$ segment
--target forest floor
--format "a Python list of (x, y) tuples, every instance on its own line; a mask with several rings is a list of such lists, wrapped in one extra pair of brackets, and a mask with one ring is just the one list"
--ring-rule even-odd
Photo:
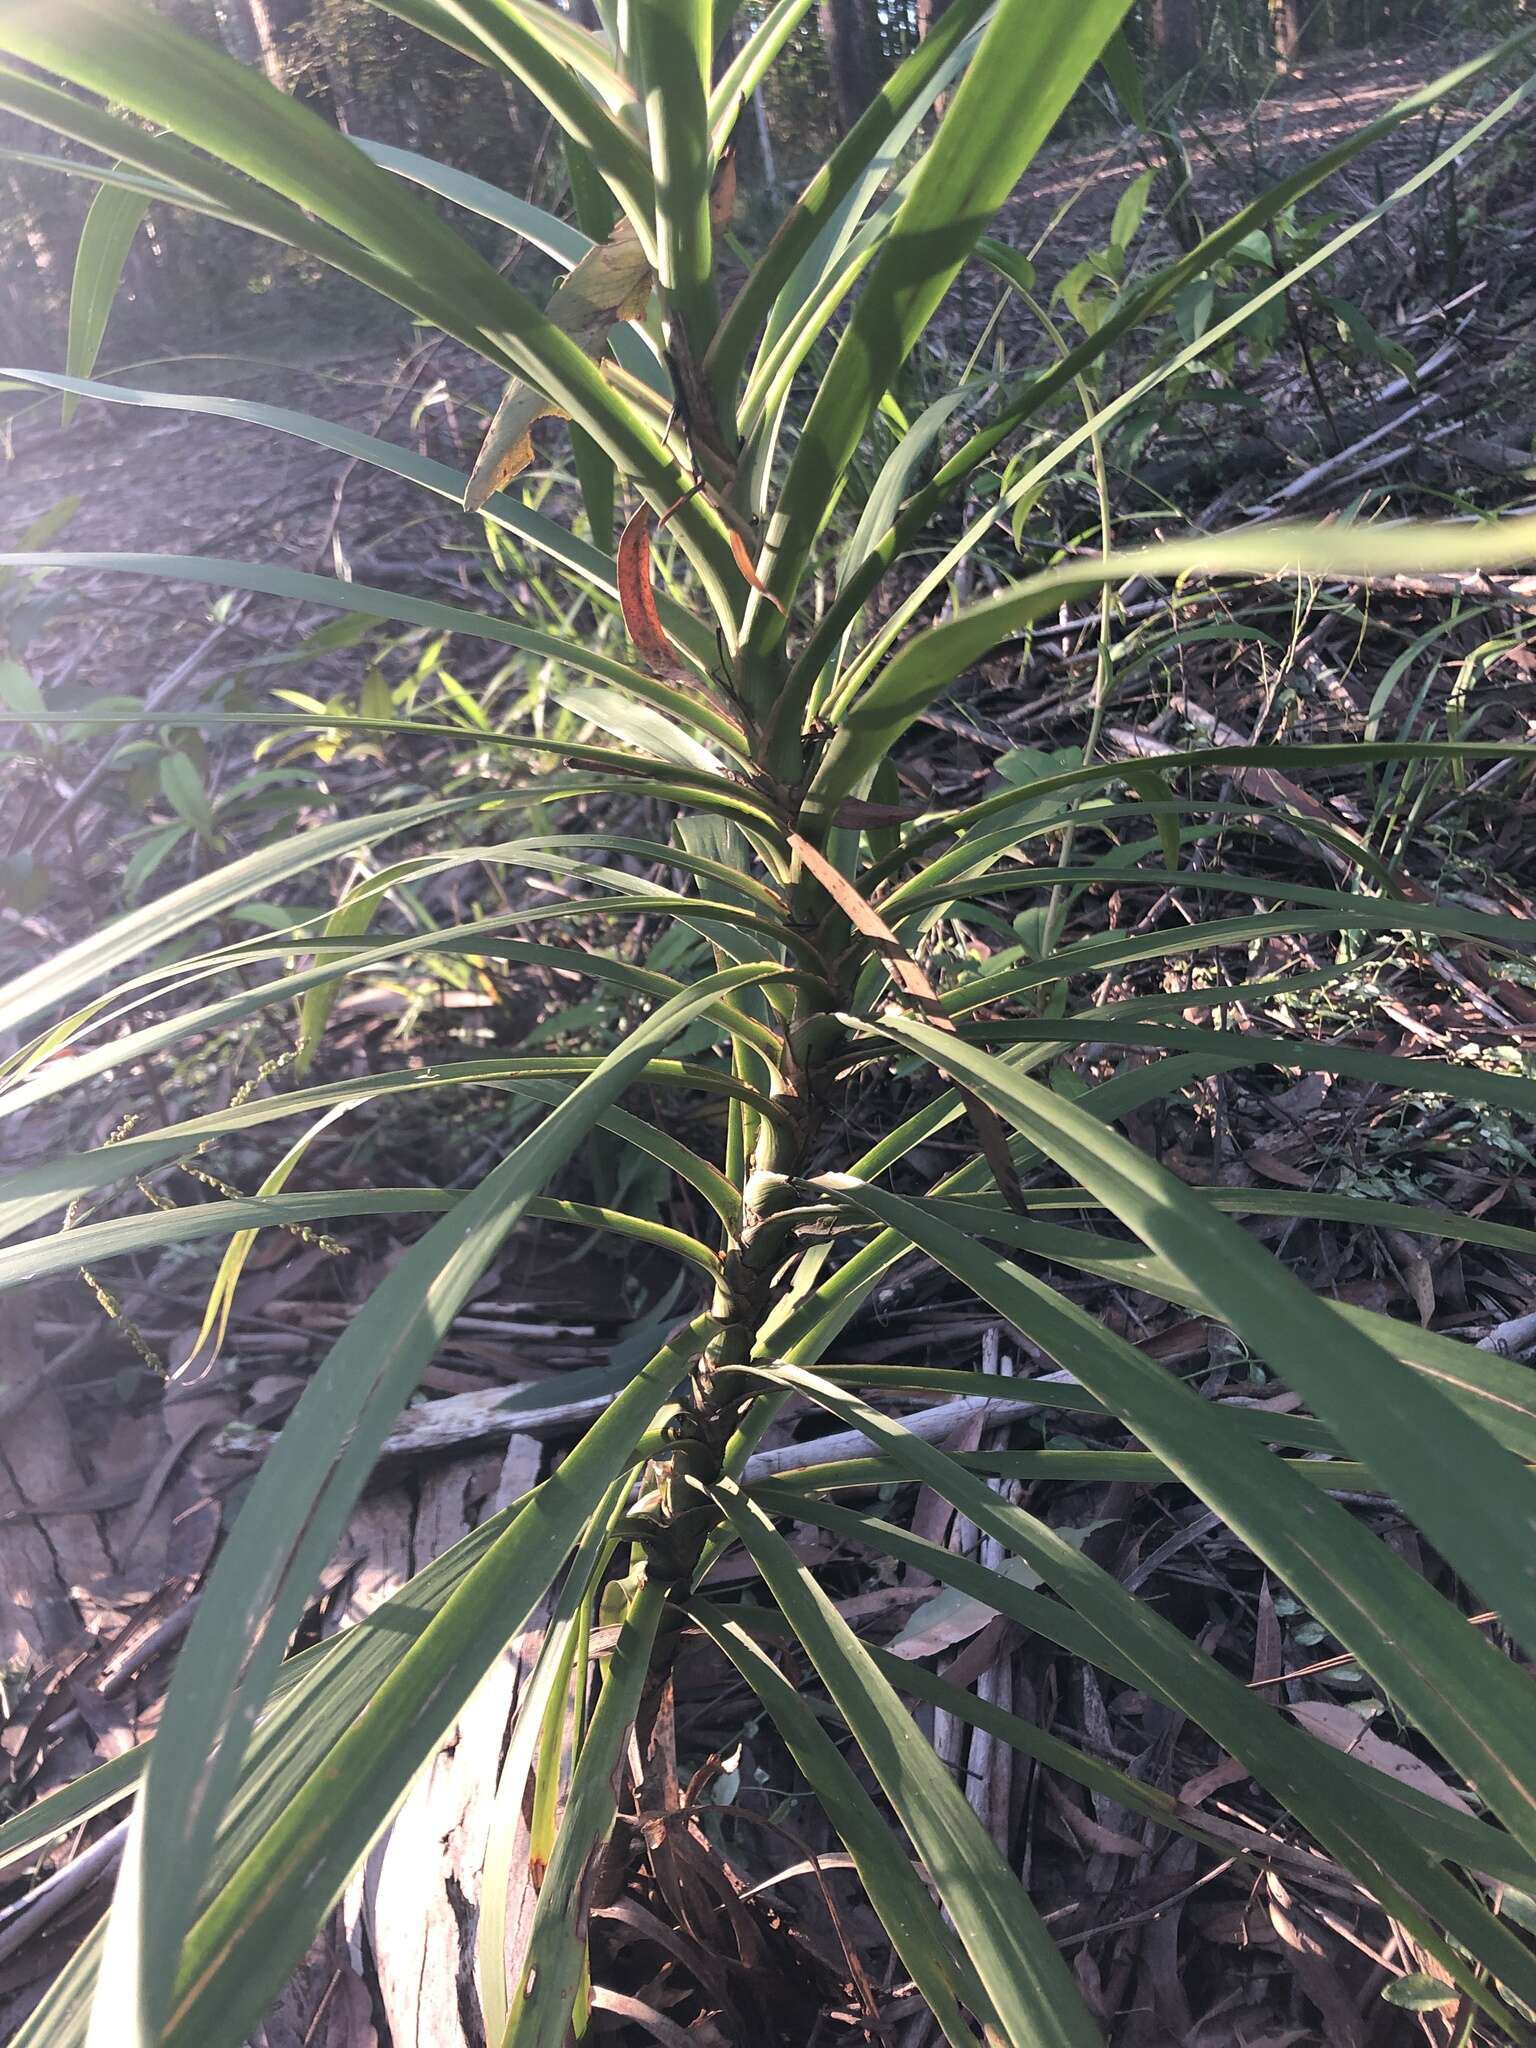
[[(260, 1446), (390, 1254), (382, 1233), (341, 1258), (280, 1238), (251, 1258), (222, 1368), (192, 1383), (159, 1382), (74, 1284), (0, 1298), (0, 1819), (150, 1735), (177, 1644)], [(1531, 498), (1532, 211), (1517, 163), (1485, 169), (1460, 270), (1446, 271), (1440, 188), (1392, 218), (1351, 263), (1348, 290), (1417, 365), (1411, 380), (1376, 362), (1326, 361), (1324, 417), (1305, 365), (1280, 354), (1235, 424), (1170, 421), (1116, 487), (1132, 523), (1320, 512), (1371, 491), (1415, 504)], [(1023, 1766), (993, 1789), (1020, 1811), (1051, 1922), (1118, 2044), (1370, 2048), (1442, 2036), (1378, 2001), (1383, 1969), (1289, 1897), (1100, 1801), (1085, 1807)], [(4, 479), (7, 543), (66, 496), (81, 500), (57, 545), (234, 557), (467, 603), (487, 591), (481, 524), (380, 472), (240, 422), (88, 403), (66, 432), (50, 400), (13, 409)], [(566, 1231), (525, 1233), (445, 1343), (319, 1590), (310, 1635), (343, 1628), (538, 1476), (550, 1447), (587, 1419), (634, 1316), (670, 1317), (653, 1275)], [(469, 1893), (523, 1643), (482, 1691), (263, 2030), (265, 2048), (475, 2047), (465, 1996)], [(1365, 1089), (1312, 1077), (1270, 1094), (1235, 1076), (1137, 1133), (1188, 1179), (1311, 1188), (1325, 1172), (1528, 1221), (1528, 1133), (1431, 1118), (1405, 1132)], [(1323, 597), (1298, 615), (1289, 596), (1244, 616), (1257, 650), (1203, 641), (1116, 700), (1109, 742), (1131, 753), (1192, 736), (1326, 738), (1362, 729), (1386, 669), (1349, 604)], [(294, 648), (326, 614), (93, 571), (35, 626), (28, 654), (41, 685), (138, 696), (162, 722)], [(410, 351), (179, 359), (145, 372), (159, 389), (225, 391), (349, 424), (468, 469), (497, 380), (450, 343)], [(1299, 1627), (1210, 1517), (1143, 1514), (1118, 1567), (1225, 1613), (1221, 1654), (1323, 1729), (1364, 1726), (1362, 1675)], [(6, 828), (49, 871), (50, 891), (4, 927), (13, 965), (80, 934), (158, 813), (153, 789), (81, 753), (10, 777)], [(1496, 1254), (1275, 1219), (1261, 1230), (1318, 1289), (1464, 1335), (1505, 1337), (1536, 1307), (1536, 1278)], [(1283, 80), (1252, 119), (1221, 111), (1187, 130), (1197, 210), (1218, 209), (1374, 116), (1441, 67), (1403, 53)], [(1001, 749), (1068, 747), (1080, 738), (1095, 654), (1088, 620), (1068, 618), (1039, 642), (1028, 685), (988, 670), (925, 726), (923, 770), (940, 791), (982, 790)], [(1447, 628), (1418, 708), (1432, 721), (1476, 655), (1485, 738), (1529, 739), (1536, 712), (1528, 589), (1384, 594), (1396, 643)], [(0, 1870), (0, 2041), (27, 2012), (101, 1907), (120, 1839), (110, 1814), (24, 1870)], [(1532, 1044), (1534, 995), (1467, 951), (1397, 969), (1370, 1027), (1382, 1047)], [(1411, 861), (1459, 876), (1471, 901), (1532, 916), (1536, 857), (1515, 780), (1493, 773), (1424, 805)], [(1141, 155), (1121, 139), (1049, 152), (1008, 210), (1008, 238), (1029, 249), (1076, 198), (1039, 259), (1046, 284), (1098, 239)], [(1173, 1757), (1179, 1732), (1082, 1672), (1062, 1698), (997, 1621), (967, 1651), (975, 1670), (1008, 1659), (1016, 1708), (1117, 1755)], [(861, 1327), (861, 1358), (939, 1346), (955, 1361), (1021, 1355), (1022, 1341), (917, 1269)], [(332, 1058), (341, 1072), (451, 1041), (477, 999), (339, 1005)], [(199, 1325), (212, 1262), (143, 1264), (124, 1288), (134, 1322), (162, 1357), (184, 1359)], [(451, 1182), (472, 1169), (487, 1126), (409, 1112), (369, 1154), (369, 1174)], [(1160, 1360), (1181, 1363), (1211, 1340), (1207, 1325), (1095, 1282), (1077, 1298)], [(1422, 124), (1356, 164), (1323, 198), (1351, 218), (1432, 153)], [(933, 1587), (850, 1566), (843, 1610), (888, 1636)], [(356, 686), (358, 649), (304, 647), (275, 680), (319, 698)], [(684, 1669), (686, 1712), (698, 1742), (727, 1752), (742, 1732), (708, 1672)], [(975, 284), (954, 298), (934, 336), (933, 385), (969, 349), (992, 295)], [(1127, 1511), (1129, 1488), (1081, 1487), (1061, 1507), (1085, 1537)], [(1218, 1761), (1179, 1795), (1213, 1814), (1240, 1811), (1242, 1774)], [(763, 2042), (864, 2038), (821, 2025), (767, 1995)], [(384, 777), (375, 762), (307, 762), (342, 803)], [(511, 990), (475, 1027), (514, 1039), (537, 1012)], [(106, 1092), (68, 1142), (101, 1142), (126, 1105)], [(1392, 1767), (1453, 1798), (1424, 1754), (1397, 1747)], [(210, 792), (248, 772), (249, 757), (211, 753)], [(1360, 789), (1328, 797), (1336, 823), (1367, 823)], [(38, 1118), (22, 1140), (39, 1157), (66, 1135)], [(469, 648), (453, 671), (470, 688), (493, 666)], [(601, 2039), (653, 2038), (607, 2013)], [(168, 862), (150, 894), (191, 871)]]

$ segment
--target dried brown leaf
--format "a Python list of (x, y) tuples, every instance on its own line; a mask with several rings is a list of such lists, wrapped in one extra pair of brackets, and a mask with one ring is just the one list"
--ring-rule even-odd
[(1430, 1766), (1407, 1749), (1375, 1735), (1357, 1713), (1347, 1706), (1321, 1700), (1298, 1703), (1287, 1710), (1311, 1733), (1323, 1741), (1424, 1794), (1467, 1814), (1475, 1811), (1466, 1798), (1449, 1784)]
[(691, 672), (684, 666), (662, 625), (652, 589), (650, 531), (652, 510), (643, 500), (625, 524), (617, 552), (617, 582), (625, 628), (647, 667), (656, 676), (673, 680), (689, 680)]

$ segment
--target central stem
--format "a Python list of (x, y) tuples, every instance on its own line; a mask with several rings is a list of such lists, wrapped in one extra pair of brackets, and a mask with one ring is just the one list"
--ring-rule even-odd
[[(670, 1450), (657, 1491), (652, 1538), (645, 1542), (647, 1570), (675, 1589), (690, 1584), (719, 1518), (700, 1488), (721, 1478), (726, 1452), (758, 1390), (742, 1369), (753, 1361), (773, 1300), (775, 1278), (790, 1252), (796, 1204), (793, 1184), (808, 1170), (821, 1136), (827, 1053), (843, 1034), (835, 1016), (842, 1000), (831, 980), (812, 975), (796, 979), (778, 1018), (780, 1044), (770, 1063), (769, 1089), (777, 1114), (758, 1118), (749, 1153), (734, 1164), (740, 1187), (740, 1214), (722, 1252), (710, 1313), (720, 1327), (692, 1373), (687, 1403), (670, 1427)], [(846, 937), (842, 918), (796, 857), (788, 878), (787, 925), (813, 942), (813, 957), (830, 958)], [(809, 778), (804, 738), (794, 729), (763, 741), (777, 756), (779, 787), (790, 791)], [(675, 1651), (667, 1631), (658, 1646), (655, 1677), (663, 1677)]]

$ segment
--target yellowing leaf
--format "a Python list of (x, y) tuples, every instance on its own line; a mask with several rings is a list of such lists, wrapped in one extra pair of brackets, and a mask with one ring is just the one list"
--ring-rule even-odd
[[(178, 1379), (201, 1379), (216, 1362), (225, 1340), (237, 1285), (260, 1232), (252, 1228), (234, 1234), (223, 1254), (193, 1348), (173, 1376)], [(368, 1098), (335, 1104), (304, 1132), (262, 1182), (257, 1194), (267, 1197), (281, 1192), (313, 1141), (342, 1115)]]
[[(644, 317), (656, 279), (631, 223), (622, 219), (607, 240), (592, 247), (556, 289), (546, 308), (548, 319), (594, 359), (601, 355), (612, 326)], [(519, 378), (510, 381), (490, 425), (465, 493), (465, 509), (477, 511), (493, 492), (512, 480), (533, 458), (531, 428), (541, 417), (565, 416), (562, 408)]]
[[(621, 219), (607, 239), (591, 248), (567, 275), (546, 305), (547, 318), (595, 361), (601, 357), (612, 327), (644, 318), (656, 280), (631, 222)], [(464, 507), (471, 512), (479, 510), (493, 493), (515, 478), (533, 460), (532, 426), (543, 417), (567, 417), (561, 406), (517, 377), (509, 382), (488, 430), (465, 492)], [(734, 207), (736, 177), (729, 157), (718, 173), (711, 200), (711, 219), (717, 232), (728, 222)]]

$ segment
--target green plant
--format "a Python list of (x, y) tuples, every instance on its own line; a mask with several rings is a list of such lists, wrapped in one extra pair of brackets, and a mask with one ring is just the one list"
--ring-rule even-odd
[[(511, 1734), (483, 1887), (479, 1995), (488, 2040), (555, 2048), (582, 2019), (588, 1903), (633, 1733), (650, 1742), (685, 1628), (707, 1634), (753, 1691), (842, 1838), (899, 1959), (950, 2042), (1088, 2043), (1098, 2032), (1029, 1897), (899, 1698), (915, 1692), (1144, 1815), (1202, 1837), (1202, 1821), (1113, 1767), (858, 1639), (782, 1535), (784, 1518), (841, 1533), (934, 1577), (1190, 1717), (1423, 1946), (1479, 2025), (1519, 2036), (1536, 1999), (1536, 1954), (1497, 1908), (1503, 1887), (1536, 1892), (1536, 1759), (1525, 1674), (1331, 1492), (1387, 1495), (1529, 1652), (1536, 1403), (1520, 1371), (1491, 1354), (1313, 1295), (1206, 1194), (1177, 1182), (1114, 1128), (1133, 1109), (1237, 1064), (1316, 1069), (1528, 1115), (1526, 1077), (1188, 1021), (1186, 986), (1114, 1010), (1072, 1010), (1078, 977), (1283, 933), (1403, 933), (1522, 947), (1518, 921), (1407, 896), (1368, 848), (1275, 799), (1257, 812), (1346, 852), (1354, 885), (1322, 889), (1180, 860), (1213, 835), (1200, 774), (1504, 757), (1490, 742), (1231, 748), (1114, 764), (1014, 755), (1000, 789), (960, 808), (907, 801), (894, 762), (915, 720), (965, 673), (1075, 599), (1104, 605), (1125, 580), (1492, 569), (1536, 554), (1536, 522), (1273, 529), (1067, 557), (933, 624), (924, 606), (989, 529), (1145, 393), (1100, 398), (1105, 352), (1241, 251), (1367, 141), (1493, 63), (1467, 65), (1251, 204), (1185, 256), (1098, 307), (1081, 340), (991, 400), (990, 418), (941, 459), (944, 402), (888, 432), (890, 388), (973, 248), (1117, 26), (1124, 0), (956, 0), (813, 179), (722, 314), (715, 247), (730, 212), (723, 152), (739, 105), (806, 7), (782, 0), (715, 79), (712, 13), (696, 0), (647, 0), (593, 35), (533, 0), (393, 0), (393, 11), (530, 87), (562, 129), (578, 189), (607, 189), (618, 225), (601, 243), (481, 182), (400, 151), (370, 153), (129, 0), (57, 0), (0, 14), (0, 44), (98, 98), (3, 69), (0, 102), (101, 152), (100, 182), (245, 225), (348, 273), (478, 351), (513, 379), (490, 444), (492, 481), (512, 480), (534, 415), (574, 421), (591, 539), (493, 489), (483, 506), (498, 543), (546, 560), (582, 596), (544, 631), (517, 618), (234, 561), (26, 552), (10, 568), (102, 567), (248, 589), (494, 642), (553, 673), (552, 698), (616, 745), (486, 723), (473, 739), (491, 762), (558, 764), (255, 845), (18, 977), (0, 1000), (0, 1029), (20, 1034), (0, 1104), (11, 1115), (299, 1001), (301, 1068), (320, 1040), (339, 980), (431, 954), (581, 971), (632, 1002), (630, 1031), (606, 1052), (518, 1055), (300, 1085), (12, 1173), (0, 1188), (0, 1285), (141, 1249), (368, 1214), (439, 1215), (393, 1266), (321, 1367), (251, 1490), (189, 1632), (155, 1740), (0, 1828), (12, 1859), (137, 1792), (116, 1903), (24, 2031), (24, 2043), (211, 2044), (243, 2040), (483, 1672), (548, 1593), (544, 1643)], [(509, 1232), (529, 1213), (626, 1233), (677, 1259), (696, 1302), (550, 1476), (346, 1635), (285, 1661), (285, 1649), (394, 1418)], [(1457, 1812), (1313, 1739), (994, 1479), (1088, 1472), (1186, 1488), (1214, 1511), (1475, 1792), (1482, 1814)], [(457, 1083), (511, 1096), (522, 1134), (473, 1190), (287, 1191), (303, 1138), (257, 1195), (24, 1235), (67, 1206), (191, 1156), (206, 1139)], [(1000, 1389), (1049, 1416), (1114, 1418), (1138, 1448), (953, 1454), (870, 1405), (871, 1390), (944, 1398), (1000, 1390), (952, 1368), (826, 1361), (861, 1305), (912, 1254), (924, 1254), (1073, 1375)], [(1060, 1267), (1112, 1277), (1226, 1326), (1311, 1412), (1289, 1417), (1209, 1400), (1078, 1309), (1048, 1275)], [(546, 1193), (588, 1134), (603, 1129), (686, 1183), (719, 1226), (712, 1244), (655, 1220)], [(865, 601), (1015, 431), (1048, 428), (1057, 396), (1082, 406), (861, 643)], [(120, 402), (227, 410), (460, 495), (465, 479), (393, 446), (278, 408), (116, 388), (75, 373), (13, 372), (42, 387)], [(387, 892), (476, 863), (579, 884), (443, 930), (383, 926)], [(1064, 911), (1086, 889), (1172, 885), (1277, 905), (1170, 931), (1069, 934)], [(235, 907), (429, 828), (437, 843), (369, 868), (333, 913), (235, 942), (202, 942)], [(407, 181), (527, 234), (582, 277), (543, 311), (450, 233)], [(205, 716), (207, 730), (464, 738), (476, 718), (431, 719), (374, 698)], [(864, 1435), (865, 1455), (756, 1478), (752, 1452), (791, 1401)], [(555, 943), (564, 922), (669, 918), (712, 952), (710, 971)], [(1015, 1561), (1005, 1571), (938, 1547), (886, 1516), (892, 1488), (929, 1486)], [(836, 1150), (849, 1085), (892, 1067), (919, 1078), (920, 1104), (857, 1157)], [(638, 1080), (725, 1100), (724, 1146), (709, 1159), (621, 1103)], [(945, 926), (1018, 898), (1052, 907), (1018, 946), (946, 973)], [(559, 805), (589, 796), (649, 800), (675, 822), (668, 836), (561, 831)], [(1532, 1249), (1528, 1232), (1353, 1198), (1370, 1222)], [(509, 1980), (502, 1905), (515, 1857), (544, 1867), (536, 1914)], [(1086, 1090), (1062, 1055), (1109, 1040), (1163, 1056)], [(944, 1130), (968, 1135), (966, 1161), (921, 1193), (910, 1155)], [(1156, 383), (1255, 316), (1248, 293), (1147, 376)], [(751, 1557), (756, 1595), (730, 1603), (699, 1588), (728, 1544)], [(605, 547), (616, 475), (636, 501), (615, 557)], [(827, 1695), (813, 1704), (774, 1656), (789, 1643)], [(915, 158), (902, 156), (938, 93), (948, 110)], [(1050, 1221), (1055, 1208), (1096, 1211), (1123, 1234)], [(1527, 94), (1521, 85), (1451, 147), (1458, 152)], [(1327, 252), (1311, 249), (1265, 289), (1278, 295)], [(556, 1825), (556, 1778), (567, 1732), (573, 1763)]]

